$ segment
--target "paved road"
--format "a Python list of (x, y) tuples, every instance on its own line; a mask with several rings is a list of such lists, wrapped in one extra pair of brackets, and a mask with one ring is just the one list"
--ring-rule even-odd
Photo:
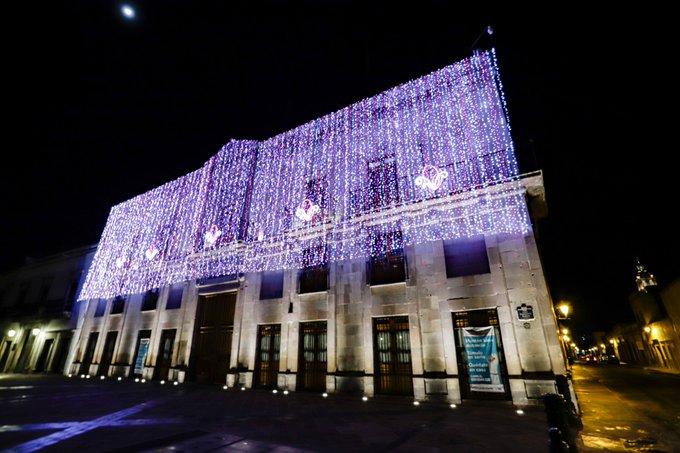
[(218, 386), (139, 384), (135, 382), (55, 377), (29, 377), (0, 375), (0, 449), (9, 448), (15, 451), (32, 451), (43, 448), (55, 451), (298, 451), (546, 451), (546, 419), (542, 407), (525, 408), (525, 415), (517, 415), (512, 404), (496, 402), (467, 402), (453, 409), (445, 404), (424, 403), (416, 407), (409, 398), (374, 398), (365, 403), (358, 397), (295, 393), (285, 395), (262, 391), (223, 390)]
[(680, 451), (680, 376), (650, 372), (643, 369), (624, 365), (616, 366), (575, 365), (573, 369), (573, 379), (582, 412), (584, 428), (581, 434), (586, 449), (622, 451), (631, 450)]

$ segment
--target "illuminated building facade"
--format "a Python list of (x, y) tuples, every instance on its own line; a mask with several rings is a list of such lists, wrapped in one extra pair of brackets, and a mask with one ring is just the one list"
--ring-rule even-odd
[(553, 313), (535, 242), (530, 209), (544, 202), (541, 174), (519, 175), (495, 55), (492, 49), (263, 141), (230, 141), (199, 170), (113, 207), (79, 298), (90, 302), (76, 333), (73, 373), (141, 376), (149, 379), (213, 381), (235, 386), (277, 387), (294, 390), (411, 394), (421, 399), (506, 398), (522, 404), (553, 388), (556, 375), (566, 374)]

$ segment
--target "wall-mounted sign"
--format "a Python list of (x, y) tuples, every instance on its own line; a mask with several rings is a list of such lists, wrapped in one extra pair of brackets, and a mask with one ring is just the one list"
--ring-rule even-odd
[(494, 328), (490, 327), (469, 327), (463, 329), (464, 346), (467, 358), (468, 372), (470, 384), (470, 390), (472, 391), (501, 393), (505, 391), (501, 376), (500, 359), (498, 354)]
[(142, 374), (146, 357), (148, 353), (149, 346), (150, 340), (149, 338), (141, 338), (139, 341), (139, 347), (137, 357), (134, 366), (134, 374)]
[(533, 307), (524, 303), (516, 308), (517, 312), (517, 316), (518, 320), (523, 321), (530, 321), (535, 319), (534, 316)]

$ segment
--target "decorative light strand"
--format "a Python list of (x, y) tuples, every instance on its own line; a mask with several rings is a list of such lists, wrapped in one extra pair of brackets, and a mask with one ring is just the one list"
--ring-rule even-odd
[(494, 50), (477, 53), (457, 63), (263, 141), (231, 141), (198, 170), (113, 207), (79, 298), (86, 299), (136, 293), (180, 281), (253, 271), (274, 270), (319, 265), (331, 261), (377, 256), (402, 247), (429, 241), (493, 234), (524, 234), (530, 230), (523, 191), (516, 179), (518, 171)]

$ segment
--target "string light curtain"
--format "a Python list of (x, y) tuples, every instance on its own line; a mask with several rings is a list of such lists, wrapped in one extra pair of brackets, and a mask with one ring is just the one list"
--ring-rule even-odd
[(283, 269), (319, 265), (330, 261), (378, 256), (405, 246), (431, 241), (494, 234), (525, 234), (530, 229), (523, 192), (517, 179), (518, 171), (495, 54), (492, 49), (367, 99), (262, 142), (232, 141), (198, 171), (113, 207), (80, 298), (110, 297), (138, 292), (184, 280), (255, 271)]

